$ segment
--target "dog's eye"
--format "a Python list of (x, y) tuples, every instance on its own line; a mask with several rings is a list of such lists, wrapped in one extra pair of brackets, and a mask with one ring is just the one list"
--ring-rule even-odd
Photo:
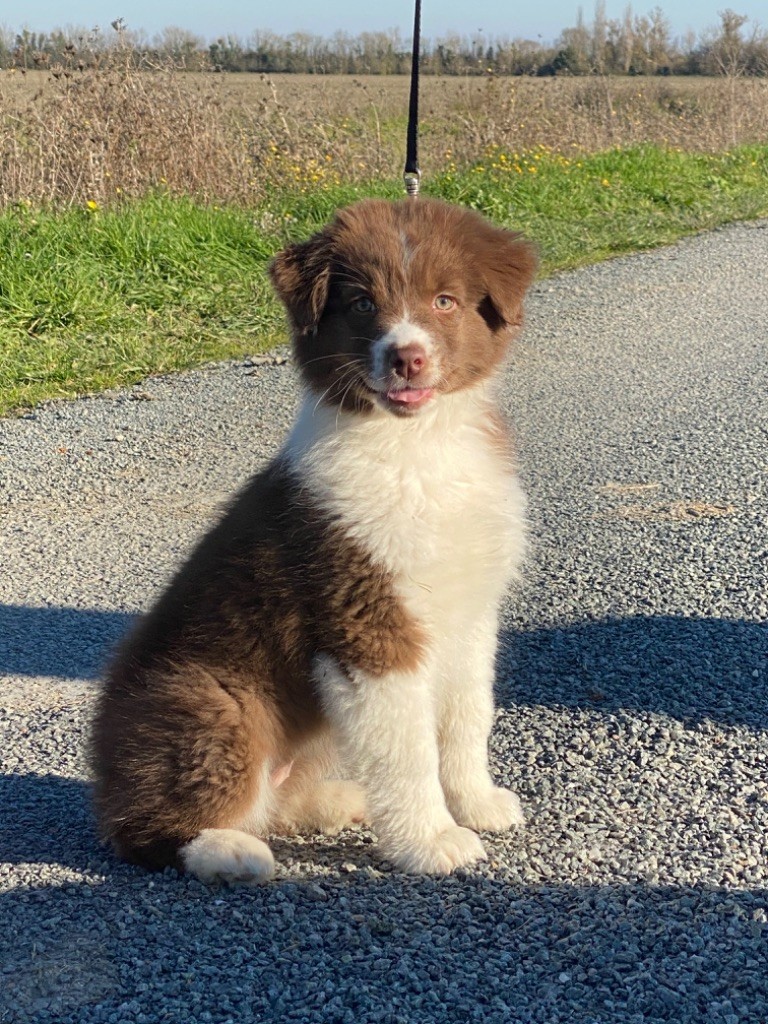
[(369, 314), (376, 311), (376, 307), (372, 299), (368, 296), (359, 296), (351, 302), (351, 309), (355, 312), (363, 314)]
[(435, 299), (433, 305), (436, 310), (443, 312), (452, 311), (457, 305), (455, 298), (445, 294), (440, 294)]

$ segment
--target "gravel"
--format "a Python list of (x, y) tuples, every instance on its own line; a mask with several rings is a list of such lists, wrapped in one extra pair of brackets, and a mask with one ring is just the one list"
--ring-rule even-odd
[(540, 283), (530, 298), (528, 328), (503, 386), (504, 402), (517, 425), (534, 538), (526, 583), (506, 604), (498, 673), (499, 710), (491, 748), (495, 774), (518, 789), (530, 820), (525, 832), (487, 838), (488, 863), (447, 879), (406, 878), (380, 859), (369, 832), (275, 842), (279, 879), (260, 889), (211, 889), (170, 872), (155, 877), (119, 863), (96, 842), (83, 743), (101, 662), (132, 616), (145, 607), (229, 493), (275, 451), (296, 407), (295, 375), (281, 356), (215, 366), (70, 403), (52, 403), (0, 426), (0, 672), (3, 678), (0, 717), (0, 1023), (255, 1022), (637, 1024), (644, 1022), (764, 1022), (768, 1017), (768, 739), (768, 553), (766, 495), (768, 475), (768, 222), (729, 227), (652, 253), (617, 260)]

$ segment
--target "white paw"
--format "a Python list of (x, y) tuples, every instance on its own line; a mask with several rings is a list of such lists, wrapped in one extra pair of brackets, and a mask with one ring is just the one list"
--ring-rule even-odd
[(275, 868), (273, 856), (268, 846), (258, 838), (234, 829), (205, 829), (193, 840), (180, 849), (180, 853), (186, 871), (207, 883), (221, 881), (230, 883), (257, 884), (265, 881), (273, 876)]
[(474, 797), (464, 797), (458, 802), (458, 806), (450, 805), (451, 811), (458, 822), (477, 831), (502, 832), (516, 826), (523, 826), (525, 822), (524, 816), (518, 796), (514, 792), (498, 787), (494, 787)]
[(397, 867), (409, 873), (448, 875), (456, 868), (486, 859), (486, 854), (480, 838), (472, 830), (456, 825), (452, 825), (437, 834), (429, 841), (407, 849), (388, 853), (390, 857)]

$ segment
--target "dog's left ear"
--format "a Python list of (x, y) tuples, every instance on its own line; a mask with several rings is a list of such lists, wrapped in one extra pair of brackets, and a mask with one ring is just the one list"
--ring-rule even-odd
[(281, 251), (270, 264), (269, 271), (274, 288), (285, 306), (294, 329), (300, 334), (306, 334), (318, 325), (326, 305), (331, 274), (332, 240), (327, 231), (322, 231), (304, 242), (294, 244)]
[(492, 238), (487, 240), (481, 263), (483, 283), (486, 294), (479, 311), (494, 330), (503, 327), (518, 327), (522, 322), (523, 298), (535, 277), (538, 267), (538, 255), (536, 247), (516, 233), (500, 229), (494, 229)]

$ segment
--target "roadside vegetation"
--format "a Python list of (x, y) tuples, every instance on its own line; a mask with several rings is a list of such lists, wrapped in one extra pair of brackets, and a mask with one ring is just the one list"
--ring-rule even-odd
[[(339, 205), (367, 196), (399, 197), (408, 79), (396, 77), (238, 76), (180, 73), (175, 63), (138, 69), (119, 47), (104, 66), (59, 74), (0, 72), (0, 414), (50, 398), (78, 395), (207, 361), (249, 355), (285, 340), (283, 318), (267, 284), (266, 264), (279, 246), (319, 228)], [(501, 223), (521, 230), (539, 243), (544, 274), (666, 242), (729, 221), (768, 215), (768, 79), (500, 78), (431, 78), (424, 81), (421, 154), (425, 193), (472, 206)]]
[[(323, 223), (337, 206), (367, 195), (400, 196), (398, 183), (381, 179), (376, 183), (316, 186), (303, 193), (290, 189), (274, 193), (271, 201), (250, 208), (203, 203), (162, 193), (104, 208), (93, 202), (57, 210), (19, 202), (0, 212), (0, 414), (49, 398), (69, 396), (134, 382), (152, 373), (171, 371), (212, 360), (239, 357), (285, 341), (282, 316), (267, 284), (267, 260), (288, 239), (304, 237)], [(525, 231), (542, 249), (545, 273), (660, 244), (731, 220), (768, 215), (768, 146), (742, 146), (724, 155), (691, 154), (647, 146), (567, 157), (542, 148), (525, 152), (508, 152), (496, 147), (472, 167), (447, 171), (426, 183), (425, 193), (473, 206), (497, 220)]]

